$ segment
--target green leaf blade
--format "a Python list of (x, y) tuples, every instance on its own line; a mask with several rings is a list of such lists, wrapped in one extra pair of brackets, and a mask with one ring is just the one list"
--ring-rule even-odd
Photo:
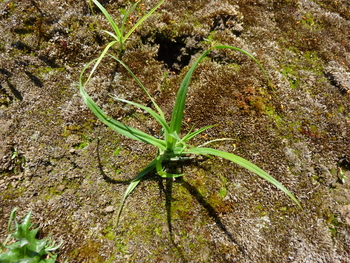
[(190, 132), (185, 136), (184, 136), (182, 140), (185, 142), (189, 141), (190, 140), (199, 134), (208, 129), (214, 127), (218, 125), (209, 125), (207, 126), (206, 126), (197, 130), (198, 131)]
[(158, 114), (148, 107), (145, 106), (141, 104), (130, 101), (123, 99), (122, 99), (115, 97), (111, 97), (115, 99), (129, 104), (140, 108), (144, 110), (149, 113), (152, 117), (154, 117), (167, 133), (168, 131), (169, 133), (170, 129), (165, 119), (158, 115)]
[[(122, 35), (124, 34), (124, 29), (127, 22), (127, 20), (130, 16), (130, 15), (135, 9), (140, 2), (141, 1), (136, 1), (134, 5), (130, 6), (132, 7), (127, 10), (129, 11), (127, 11), (124, 9), (121, 10), (121, 13), (124, 15), (122, 23), (122, 26), (120, 30)], [(126, 38), (125, 40), (124, 37), (122, 41), (125, 42)]]
[(244, 50), (233, 46), (225, 45), (216, 45), (218, 46), (214, 46), (210, 49), (230, 49), (241, 52), (242, 53), (246, 55), (252, 59), (259, 67), (262, 71), (268, 82), (268, 83), (272, 90), (274, 90), (274, 88), (266, 71), (259, 61), (252, 55), (248, 52)]
[(108, 12), (97, 0), (92, 0), (95, 4), (101, 11), (107, 19), (112, 27), (119, 40), (120, 44), (122, 45), (123, 38), (122, 33), (118, 26)]
[(139, 130), (135, 129), (113, 119), (109, 117), (102, 110), (90, 97), (85, 91), (81, 85), (80, 88), (80, 93), (85, 103), (89, 108), (96, 116), (102, 122), (108, 126), (115, 131), (129, 138), (150, 144), (164, 150), (165, 148), (165, 142)]
[[(90, 80), (93, 74), (103, 59), (107, 54), (108, 50), (115, 44), (118, 42), (116, 41), (112, 41), (105, 47), (103, 51), (99, 57), (89, 62), (83, 69), (80, 74), (79, 80), (80, 86), (82, 86), (84, 87)], [(93, 67), (87, 79), (84, 84), (84, 82), (83, 77), (85, 72), (90, 65), (94, 63), (95, 62), (96, 62)]]
[(158, 112), (159, 115), (163, 118), (164, 118), (164, 114), (163, 112), (153, 98), (149, 93), (142, 83), (140, 81), (134, 74), (128, 66), (119, 59), (113, 55), (107, 54), (114, 59), (124, 67), (138, 84), (148, 97), (151, 101), (152, 103), (155, 107)]
[(208, 154), (224, 158), (233, 162), (245, 168), (261, 177), (274, 185), (279, 189), (283, 191), (286, 194), (301, 208), (302, 208), (299, 202), (290, 191), (285, 188), (282, 184), (273, 177), (257, 166), (245, 159), (236, 155), (218, 150), (210, 148), (192, 148), (187, 150), (187, 153), (200, 155), (207, 154)]
[(216, 49), (230, 49), (241, 52), (249, 57), (255, 61), (261, 69), (266, 77), (268, 81), (270, 86), (272, 87), (268, 76), (265, 70), (257, 59), (248, 52), (239, 48), (227, 45), (218, 45), (212, 47), (203, 53), (195, 62), (191, 67), (182, 82), (179, 90), (177, 94), (176, 100), (173, 111), (172, 116), (170, 129), (171, 133), (176, 131), (179, 135), (182, 122), (184, 108), (188, 89), (191, 79), (193, 73), (200, 61), (206, 56), (207, 56), (210, 51)]
[(126, 199), (133, 191), (145, 175), (146, 175), (150, 172), (155, 169), (156, 165), (156, 159), (154, 159), (150, 164), (139, 173), (136, 177), (132, 179), (128, 187), (124, 193), (122, 200), (121, 200), (119, 208), (117, 214), (116, 224), (116, 228), (118, 227), (120, 216)]
[[(172, 113), (172, 115), (170, 127), (170, 133), (177, 132), (175, 133), (180, 134), (180, 130), (181, 128), (184, 110), (187, 94), (188, 89), (191, 79), (192, 75), (198, 64), (210, 51), (211, 50), (207, 50), (199, 57), (191, 67), (190, 69), (181, 83), (179, 91), (178, 91), (174, 107)], [(168, 148), (171, 149), (174, 147), (175, 141), (170, 139), (169, 143)]]
[(150, 11), (139, 20), (138, 21), (129, 31), (125, 36), (124, 35), (123, 42), (124, 42), (128, 39), (131, 34), (153, 13), (159, 8), (159, 6), (165, 2), (165, 0), (161, 0), (157, 5), (153, 7)]

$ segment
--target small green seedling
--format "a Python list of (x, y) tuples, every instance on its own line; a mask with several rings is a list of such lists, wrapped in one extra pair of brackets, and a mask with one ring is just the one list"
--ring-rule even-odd
[[(191, 131), (181, 138), (181, 128), (186, 98), (188, 89), (192, 75), (198, 64), (211, 50), (218, 49), (230, 49), (241, 52), (254, 60), (260, 67), (266, 76), (266, 73), (259, 62), (250, 54), (245, 51), (235, 47), (224, 45), (221, 45), (212, 47), (203, 53), (194, 63), (190, 68), (183, 80), (178, 91), (170, 122), (165, 119), (163, 112), (143, 85), (127, 66), (118, 58), (110, 54), (105, 54), (123, 65), (147, 95), (155, 107), (156, 111), (146, 106), (119, 98), (114, 99), (140, 108), (148, 113), (161, 125), (162, 129), (160, 133), (163, 137), (157, 138), (144, 132), (128, 126), (118, 121), (111, 118), (105, 113), (101, 109), (91, 98), (86, 92), (85, 88), (96, 68), (96, 63), (99, 63), (100, 58), (94, 60), (87, 64), (82, 71), (80, 77), (80, 93), (85, 103), (96, 116), (105, 124), (117, 132), (129, 138), (150, 144), (158, 148), (158, 152), (154, 160), (133, 179), (131, 181), (122, 199), (117, 216), (117, 226), (123, 205), (126, 199), (139, 183), (143, 177), (151, 171), (156, 170), (158, 175), (164, 178), (171, 178), (181, 176), (183, 174), (168, 174), (164, 168), (163, 165), (170, 161), (174, 161), (188, 158), (188, 156), (197, 155), (213, 155), (227, 159), (253, 172), (274, 185), (285, 193), (300, 207), (301, 206), (297, 199), (279, 182), (269, 174), (247, 160), (236, 155), (215, 149), (211, 148), (203, 147), (209, 143), (221, 140), (223, 139), (218, 139), (208, 142), (204, 145), (195, 147), (187, 143), (194, 137), (213, 126), (206, 126), (195, 131)], [(95, 64), (86, 81), (84, 83), (83, 76), (85, 71), (93, 62)]]
[(18, 156), (18, 152), (17, 148), (14, 148), (13, 155), (12, 153), (11, 160), (12, 160), (16, 158)]
[[(80, 93), (85, 103), (96, 116), (105, 124), (117, 132), (129, 138), (150, 144), (158, 148), (157, 154), (154, 160), (133, 179), (131, 181), (123, 196), (117, 215), (117, 227), (124, 202), (145, 175), (154, 170), (163, 178), (172, 178), (182, 176), (182, 174), (169, 174), (164, 167), (168, 162), (187, 159), (196, 155), (212, 155), (224, 158), (244, 167), (271, 183), (288, 195), (300, 208), (301, 206), (297, 199), (279, 182), (269, 174), (250, 162), (236, 155), (211, 148), (203, 147), (210, 143), (227, 139), (215, 139), (197, 147), (187, 144), (191, 139), (213, 126), (207, 126), (192, 132), (192, 130), (181, 138), (181, 128), (187, 92), (193, 72), (202, 59), (207, 56), (209, 52), (215, 49), (231, 49), (245, 54), (256, 62), (266, 77), (271, 87), (270, 81), (262, 65), (249, 53), (241, 49), (232, 46), (224, 45), (217, 45), (213, 46), (204, 52), (194, 63), (190, 68), (183, 80), (178, 91), (170, 122), (167, 121), (163, 112), (143, 85), (128, 67), (121, 60), (121, 55), (124, 48), (124, 44), (134, 30), (159, 7), (166, 0), (162, 0), (143, 17), (124, 35), (124, 28), (130, 13), (136, 8), (137, 2), (127, 11), (122, 10), (123, 17), (122, 26), (119, 28), (110, 15), (100, 3), (96, 0), (92, 0), (98, 7), (106, 17), (115, 32), (103, 31), (115, 39), (106, 46), (100, 56), (87, 64), (82, 70), (79, 81)], [(156, 109), (156, 112), (149, 107), (133, 102), (118, 98), (113, 98), (119, 101), (141, 108), (149, 114), (161, 125), (160, 138), (156, 138), (146, 133), (131, 127), (111, 118), (105, 113), (101, 109), (91, 98), (86, 92), (85, 89), (96, 69), (101, 62), (106, 56), (113, 58), (125, 68), (147, 95)], [(119, 43), (119, 49), (117, 57), (108, 53), (109, 49)], [(84, 72), (93, 64), (94, 64), (86, 80), (84, 82)]]
[[(36, 239), (37, 231), (38, 233), (39, 228), (31, 230), (32, 225), (30, 222), (31, 212), (28, 213), (21, 224), (18, 224), (16, 217), (16, 212), (17, 208), (14, 208), (10, 216), (8, 227), (9, 236), (7, 238), (4, 243), (0, 243), (0, 262), (3, 263), (25, 262), (36, 263), (52, 263), (56, 261), (57, 255), (53, 254), (52, 251), (57, 250), (62, 244), (62, 242), (58, 245), (55, 246), (55, 242), (47, 239), (40, 240)], [(18, 241), (14, 243), (7, 246), (7, 244), (11, 237)], [(12, 222), (14, 222), (14, 227), (12, 227)]]
[[(127, 33), (125, 33), (125, 27), (129, 18), (131, 14), (136, 8), (140, 1), (136, 1), (136, 3), (131, 6), (128, 10), (121, 9), (121, 14), (123, 17), (122, 23), (119, 27), (107, 11), (97, 0), (89, 0), (90, 7), (92, 10), (92, 5), (91, 1), (93, 1), (95, 4), (101, 11), (107, 19), (115, 33), (105, 30), (102, 31), (109, 35), (114, 39), (114, 40), (109, 43), (105, 48), (101, 54), (100, 59), (102, 59), (110, 48), (115, 45), (119, 45), (118, 50), (119, 48), (119, 57), (120, 57), (125, 48), (125, 43), (133, 32), (153, 13), (158, 9), (160, 5), (164, 3), (165, 0), (162, 0), (155, 6), (145, 15), (139, 19)], [(96, 67), (99, 64), (97, 63)]]

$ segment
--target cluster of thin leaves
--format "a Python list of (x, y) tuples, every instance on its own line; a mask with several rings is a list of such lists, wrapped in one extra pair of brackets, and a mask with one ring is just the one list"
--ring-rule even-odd
[[(55, 242), (47, 239), (38, 240), (36, 237), (39, 228), (31, 230), (32, 225), (30, 221), (31, 212), (28, 213), (21, 224), (18, 224), (16, 217), (16, 213), (17, 207), (12, 212), (9, 220), (8, 229), (9, 235), (4, 243), (0, 243), (0, 251), (4, 251), (0, 256), (0, 262), (3, 263), (14, 263), (12, 262), (23, 263), (27, 262), (34, 263), (52, 263), (56, 261), (57, 255), (50, 252), (58, 249), (62, 244), (62, 241), (59, 245), (55, 245)], [(7, 244), (11, 238), (12, 238), (18, 241), (14, 243), (7, 246)], [(14, 222), (14, 231), (15, 232), (11, 233), (12, 222)]]
[[(166, 120), (163, 112), (143, 85), (128, 67), (115, 55), (107, 53), (110, 48), (118, 41), (119, 45), (124, 44), (129, 34), (122, 38), (122, 33), (118, 34), (117, 26), (106, 10), (95, 0), (93, 0), (107, 18), (116, 32), (117, 36), (109, 32), (107, 33), (117, 39), (109, 43), (98, 58), (92, 61), (85, 66), (82, 71), (79, 79), (80, 93), (85, 103), (96, 116), (105, 124), (115, 131), (129, 138), (149, 144), (158, 148), (158, 152), (153, 161), (131, 180), (129, 185), (125, 192), (120, 205), (117, 216), (117, 225), (125, 201), (146, 174), (155, 170), (160, 177), (167, 178), (182, 176), (182, 174), (171, 174), (166, 171), (163, 166), (170, 161), (182, 160), (194, 155), (212, 155), (227, 159), (251, 171), (274, 185), (285, 193), (301, 208), (300, 204), (293, 194), (286, 189), (283, 185), (270, 175), (255, 165), (243, 158), (233, 154), (204, 146), (213, 142), (228, 139), (216, 139), (196, 147), (188, 143), (191, 139), (213, 126), (207, 126), (194, 131), (192, 130), (181, 138), (181, 129), (187, 93), (193, 72), (202, 59), (207, 56), (209, 52), (215, 49), (231, 49), (243, 53), (255, 61), (268, 79), (267, 74), (259, 62), (249, 53), (241, 49), (232, 46), (224, 45), (213, 46), (204, 52), (192, 65), (183, 79), (177, 94), (170, 122)], [(137, 107), (145, 111), (149, 114), (160, 124), (162, 128), (160, 132), (162, 138), (157, 138), (142, 131), (131, 127), (109, 117), (91, 98), (86, 92), (85, 89), (96, 69), (103, 59), (107, 56), (114, 59), (124, 67), (147, 95), (151, 101), (155, 109), (150, 108), (138, 103), (114, 97), (114, 99)], [(93, 64), (94, 64), (86, 80), (84, 82), (84, 72)], [(133, 31), (136, 25), (139, 26), (138, 22), (129, 32)], [(154, 12), (156, 8), (154, 8), (150, 11)], [(139, 21), (144, 21), (144, 17)], [(163, 1), (155, 7), (158, 7)], [(150, 14), (148, 12), (146, 19)], [(131, 9), (135, 9), (134, 5)]]
[[(162, 0), (147, 13), (143, 16), (125, 33), (126, 26), (129, 18), (131, 14), (136, 8), (140, 1), (136, 1), (128, 10), (121, 9), (121, 16), (123, 17), (120, 27), (117, 24), (105, 8), (96, 0), (89, 0), (91, 10), (93, 10), (91, 1), (93, 1), (96, 5), (101, 11), (107, 19), (113, 29), (114, 33), (106, 30), (101, 30), (113, 38), (114, 40), (109, 43), (106, 47), (102, 54), (104, 54), (113, 46), (117, 44), (119, 45), (118, 49), (119, 55), (124, 51), (125, 47), (125, 43), (129, 38), (132, 33), (152, 14), (166, 1)], [(101, 55), (100, 58), (104, 58)]]

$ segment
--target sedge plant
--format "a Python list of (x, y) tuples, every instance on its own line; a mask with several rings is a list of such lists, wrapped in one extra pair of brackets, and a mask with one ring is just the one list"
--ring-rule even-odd
[(162, 0), (155, 6), (146, 14), (142, 17), (128, 30), (125, 29), (128, 23), (128, 19), (130, 18), (131, 14), (136, 8), (140, 1), (136, 1), (128, 10), (122, 9), (120, 10), (123, 18), (120, 25), (117, 24), (107, 10), (96, 0), (89, 0), (89, 4), (92, 11), (92, 2), (97, 6), (106, 18), (111, 26), (114, 32), (111, 32), (106, 30), (102, 30), (103, 32), (112, 37), (113, 41), (112, 41), (106, 46), (101, 54), (100, 58), (102, 59), (109, 49), (113, 46), (118, 45), (119, 57), (121, 57), (121, 55), (125, 49), (125, 43), (133, 32), (148, 18), (159, 8), (161, 4), (163, 4), (165, 0)]
[[(167, 162), (181, 160), (198, 155), (211, 155), (223, 158), (233, 162), (245, 168), (271, 183), (286, 194), (301, 208), (301, 205), (291, 192), (284, 187), (279, 181), (257, 166), (245, 159), (231, 153), (222, 151), (213, 148), (205, 147), (210, 143), (224, 139), (216, 139), (199, 146), (194, 146), (189, 143), (191, 139), (213, 126), (208, 126), (195, 130), (191, 129), (188, 133), (181, 137), (181, 130), (186, 99), (188, 89), (192, 75), (200, 61), (207, 56), (209, 52), (215, 49), (231, 49), (243, 53), (255, 61), (262, 70), (266, 77), (268, 76), (259, 61), (246, 51), (232, 46), (224, 45), (218, 45), (211, 47), (200, 56), (194, 62), (183, 79), (177, 94), (170, 121), (166, 120), (164, 113), (140, 81), (127, 66), (127, 65), (114, 55), (105, 53), (104, 56), (108, 56), (114, 59), (124, 67), (147, 95), (154, 106), (155, 111), (151, 108), (138, 103), (119, 98), (113, 97), (118, 101), (137, 107), (143, 110), (153, 117), (162, 127), (160, 132), (161, 137), (157, 138), (142, 131), (126, 125), (108, 116), (91, 98), (86, 92), (85, 88), (94, 73), (97, 64), (101, 62), (101, 57), (90, 62), (82, 70), (79, 83), (80, 87), (80, 93), (84, 101), (89, 108), (97, 117), (102, 122), (115, 131), (129, 138), (152, 145), (158, 149), (156, 156), (147, 166), (132, 179), (123, 196), (120, 205), (117, 216), (117, 226), (122, 209), (126, 199), (140, 182), (145, 175), (153, 171), (163, 178), (172, 178), (182, 176), (182, 174), (174, 174), (168, 173), (164, 167)], [(84, 79), (84, 73), (93, 63), (94, 65), (85, 81)]]
[[(34, 263), (52, 263), (56, 261), (57, 255), (52, 252), (58, 249), (62, 245), (62, 241), (59, 245), (55, 245), (55, 242), (48, 239), (41, 239), (43, 240), (36, 239), (37, 231), (38, 233), (39, 228), (33, 229), (31, 230), (32, 225), (30, 221), (31, 211), (26, 215), (21, 224), (20, 225), (16, 219), (16, 212), (17, 208), (14, 208), (11, 213), (8, 225), (8, 229), (9, 235), (4, 243), (0, 243), (0, 262), (3, 263), (9, 263), (16, 262), (23, 263), (27, 262)], [(11, 244), (7, 244), (11, 238), (17, 241)], [(14, 226), (11, 225), (14, 221)]]

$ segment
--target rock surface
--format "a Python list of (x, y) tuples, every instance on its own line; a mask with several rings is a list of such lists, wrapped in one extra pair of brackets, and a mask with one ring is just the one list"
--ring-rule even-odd
[[(122, 58), (142, 82), (170, 119), (175, 96), (184, 75), (194, 60), (212, 44), (229, 44), (250, 52), (262, 63), (275, 89), (270, 87), (258, 66), (245, 55), (225, 50), (212, 52), (198, 67), (193, 76), (187, 100), (183, 132), (214, 124), (218, 124), (191, 143), (197, 145), (216, 138), (231, 138), (235, 140), (218, 142), (211, 147), (235, 153), (263, 168), (294, 193), (303, 206), (302, 211), (282, 192), (244, 169), (218, 158), (203, 157), (178, 165), (185, 175), (182, 179), (164, 181), (154, 173), (146, 177), (127, 200), (120, 221), (119, 230), (115, 229), (116, 212), (129, 180), (151, 161), (157, 152), (154, 148), (125, 138), (102, 125), (83, 103), (77, 87), (80, 72), (87, 63), (98, 56), (110, 39), (102, 30), (111, 30), (107, 21), (95, 6), (92, 11), (87, 1), (29, 0), (15, 1), (7, 0), (0, 4), (0, 241), (6, 240), (8, 220), (12, 209), (17, 206), (19, 218), (32, 210), (32, 222), (40, 228), (39, 237), (51, 236), (57, 241), (64, 240), (57, 262), (181, 262), (350, 262), (350, 96), (349, 92), (350, 52), (350, 1), (297, 0), (221, 1), (217, 0), (167, 1), (131, 35)], [(91, 97), (112, 117), (153, 135), (158, 135), (160, 127), (147, 115), (131, 107), (110, 100), (109, 94), (148, 105), (149, 100), (124, 69), (111, 60), (105, 59), (91, 81), (88, 90)], [(130, 1), (100, 1), (117, 21), (121, 23), (120, 9), (130, 7)], [(131, 25), (158, 1), (146, 0), (141, 3), (127, 23)]]

